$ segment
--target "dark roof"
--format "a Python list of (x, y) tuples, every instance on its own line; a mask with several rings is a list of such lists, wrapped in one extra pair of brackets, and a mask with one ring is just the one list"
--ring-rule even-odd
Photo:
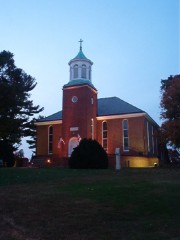
[[(98, 99), (98, 111), (97, 116), (103, 116), (128, 114), (137, 113), (145, 113), (142, 110), (124, 101), (117, 97), (111, 97), (107, 98), (102, 98)], [(60, 111), (58, 112), (53, 114), (38, 121), (39, 122), (51, 121), (62, 120), (62, 111)]]
[(143, 113), (144, 111), (124, 101), (117, 97), (110, 97), (108, 98), (102, 98), (98, 99), (98, 116), (116, 115), (126, 114), (139, 113)]
[(38, 122), (53, 121), (62, 120), (62, 111), (58, 111), (60, 112), (57, 112), (49, 116), (42, 119), (38, 120)]

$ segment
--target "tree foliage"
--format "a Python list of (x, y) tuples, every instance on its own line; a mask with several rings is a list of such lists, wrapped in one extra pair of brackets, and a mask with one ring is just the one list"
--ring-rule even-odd
[(160, 103), (162, 111), (161, 114), (161, 118), (164, 120), (161, 127), (161, 131), (163, 138), (168, 143), (176, 148), (180, 148), (180, 75), (175, 75), (177, 76), (171, 76), (167, 79), (161, 81), (161, 95), (162, 93), (161, 99), (161, 103)]
[(0, 144), (0, 159), (3, 160), (4, 164), (4, 166), (12, 167), (14, 164), (14, 156), (13, 152), (15, 149), (12, 144), (11, 144), (7, 141), (6, 140), (2, 141), (1, 139)]
[(20, 143), (22, 137), (26, 137), (30, 135), (31, 123), (31, 118), (43, 110), (39, 105), (34, 105), (32, 100), (30, 98), (31, 94), (29, 93), (36, 87), (36, 83), (34, 78), (27, 74), (21, 69), (16, 67), (13, 57), (14, 57), (12, 53), (8, 51), (2, 51), (0, 54), (0, 142), (3, 142), (3, 145), (11, 146), (15, 150)]
[(81, 140), (79, 144), (74, 150), (69, 160), (69, 166), (70, 168), (81, 169), (103, 169), (108, 167), (108, 157), (105, 150), (103, 148), (96, 140), (88, 139), (85, 138)]

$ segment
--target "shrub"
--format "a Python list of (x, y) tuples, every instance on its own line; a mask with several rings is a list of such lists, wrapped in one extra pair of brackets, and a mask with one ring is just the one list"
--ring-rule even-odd
[(106, 152), (103, 148), (96, 140), (88, 139), (82, 139), (77, 147), (73, 151), (69, 160), (69, 166), (70, 168), (85, 169), (103, 169), (108, 168), (108, 157)]
[(3, 165), (7, 166), (8, 167), (13, 167), (14, 165), (14, 156), (13, 152), (14, 150), (13, 146), (6, 141), (0, 141), (0, 159), (3, 160)]

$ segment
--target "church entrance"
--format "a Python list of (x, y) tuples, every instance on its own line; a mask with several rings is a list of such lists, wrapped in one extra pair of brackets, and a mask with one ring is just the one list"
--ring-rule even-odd
[(79, 144), (78, 138), (76, 137), (74, 137), (69, 140), (68, 149), (68, 157), (70, 157), (72, 152), (73, 152), (74, 148), (78, 146)]

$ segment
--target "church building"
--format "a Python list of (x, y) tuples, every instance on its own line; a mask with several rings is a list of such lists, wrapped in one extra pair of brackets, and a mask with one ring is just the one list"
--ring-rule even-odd
[(120, 149), (121, 163), (122, 167), (151, 167), (160, 163), (158, 157), (160, 154), (158, 144), (157, 131), (159, 126), (146, 112), (124, 101), (118, 97), (98, 98), (96, 88), (92, 82), (92, 68), (93, 62), (85, 56), (82, 50), (82, 40), (80, 40), (80, 48), (77, 56), (69, 61), (70, 75), (69, 81), (62, 88), (63, 93), (62, 110), (40, 120), (35, 123), (37, 131), (37, 142), (36, 155), (35, 159), (44, 159), (43, 161), (53, 165), (64, 166), (68, 166), (68, 160), (73, 150), (79, 143), (82, 138), (89, 138), (97, 140), (107, 152), (109, 160), (109, 167), (115, 167), (115, 152), (118, 147)]

